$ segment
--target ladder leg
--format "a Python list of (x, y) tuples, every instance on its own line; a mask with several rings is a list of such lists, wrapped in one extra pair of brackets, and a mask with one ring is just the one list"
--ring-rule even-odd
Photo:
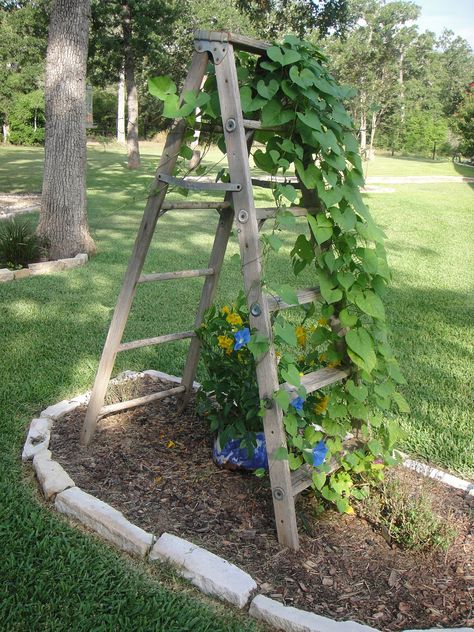
[[(180, 120), (173, 127), (167, 138), (161, 159), (154, 179), (154, 191), (148, 199), (144, 213), (111, 323), (99, 365), (80, 439), (82, 445), (89, 445), (96, 428), (99, 414), (104, 403), (105, 395), (119, 345), (121, 341), (137, 284), (154, 231), (159, 214), (167, 189), (167, 185), (159, 182), (157, 174), (159, 172), (171, 175), (174, 169), (186, 129), (186, 124), (184, 120)], [(206, 53), (195, 53), (192, 60), (191, 67), (183, 88), (183, 93), (189, 90), (199, 90), (206, 68), (208, 59)]]
[(265, 411), (264, 426), (267, 450), (269, 457), (269, 470), (278, 539), (281, 544), (295, 550), (299, 549), (299, 543), (294, 502), (288, 461), (276, 460), (272, 456), (277, 448), (287, 446), (282, 411), (272, 399), (272, 395), (279, 387), (276, 358), (272, 340), (272, 332), (269, 307), (262, 293), (260, 250), (258, 231), (249, 164), (246, 149), (245, 136), (233, 47), (229, 44), (227, 53), (222, 61), (215, 66), (231, 178), (232, 182), (242, 183), (242, 191), (233, 193), (234, 208), (238, 227), (237, 231), (241, 255), (245, 289), (249, 308), (254, 307), (250, 315), (250, 325), (270, 340), (270, 349), (257, 363), (257, 377), (260, 398), (270, 401), (271, 407)]

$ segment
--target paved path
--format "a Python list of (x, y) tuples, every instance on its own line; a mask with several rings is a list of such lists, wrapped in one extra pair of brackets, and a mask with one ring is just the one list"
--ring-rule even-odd
[(369, 184), (417, 184), (434, 183), (457, 182), (461, 182), (474, 183), (474, 177), (456, 176), (446, 176), (436, 175), (434, 176), (399, 176), (395, 177), (387, 176), (370, 176), (365, 180)]

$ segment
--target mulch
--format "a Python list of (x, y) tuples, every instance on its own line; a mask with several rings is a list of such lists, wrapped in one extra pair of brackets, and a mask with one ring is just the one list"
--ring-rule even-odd
[[(296, 553), (280, 547), (277, 541), (268, 481), (250, 474), (219, 469), (211, 460), (212, 440), (205, 421), (196, 414), (193, 400), (185, 413), (180, 414), (174, 397), (102, 419), (89, 449), (79, 447), (79, 434), (86, 408), (78, 408), (53, 426), (51, 447), (55, 459), (63, 465), (78, 486), (118, 509), (135, 524), (158, 535), (165, 531), (188, 539), (225, 558), (251, 574), (259, 585), (260, 592), (281, 602), (339, 620), (354, 620), (388, 632), (410, 628), (474, 626), (474, 502), (462, 492), (425, 479), (401, 467), (390, 474), (412, 485), (429, 491), (435, 511), (455, 522), (459, 534), (447, 552), (415, 553), (399, 549), (363, 518), (328, 512), (316, 518), (311, 493), (300, 495), (297, 505), (301, 549)], [(114, 391), (113, 398), (126, 399), (170, 387), (147, 377), (124, 386), (125, 392)]]

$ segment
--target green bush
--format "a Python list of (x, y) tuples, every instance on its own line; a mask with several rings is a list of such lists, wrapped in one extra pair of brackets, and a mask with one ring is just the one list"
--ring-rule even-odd
[(36, 146), (40, 145), (44, 145), (45, 139), (45, 128), (39, 128), (35, 130), (32, 126), (25, 124), (18, 124), (15, 128), (11, 129), (8, 139), (11, 144), (16, 145)]
[(30, 263), (38, 261), (45, 251), (45, 246), (41, 242), (35, 233), (33, 228), (29, 222), (25, 220), (18, 220), (14, 219), (0, 224), (0, 264), (5, 265), (9, 268), (16, 269), (27, 266)]
[(444, 520), (434, 513), (429, 497), (422, 491), (416, 492), (409, 484), (398, 481), (392, 480), (382, 484), (378, 490), (360, 504), (360, 511), (368, 520), (381, 528), (386, 538), (404, 549), (415, 550), (438, 549), (447, 550), (454, 540), (457, 532), (449, 520)]

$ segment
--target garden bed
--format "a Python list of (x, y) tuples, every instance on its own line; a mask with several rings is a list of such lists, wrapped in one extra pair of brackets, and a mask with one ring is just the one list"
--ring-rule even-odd
[[(85, 412), (85, 407), (76, 409), (53, 426), (50, 449), (79, 487), (118, 509), (132, 522), (158, 535), (165, 531), (184, 537), (229, 560), (250, 573), (260, 585), (260, 592), (289, 605), (341, 620), (352, 619), (382, 630), (431, 627), (469, 626), (474, 624), (472, 587), (474, 580), (473, 501), (462, 492), (425, 479), (399, 467), (389, 475), (418, 489), (429, 491), (434, 509), (457, 525), (457, 537), (447, 552), (415, 553), (401, 550), (360, 517), (328, 513), (316, 520), (311, 495), (301, 496), (297, 504), (301, 549), (297, 554), (281, 548), (277, 542), (268, 480), (217, 468), (211, 460), (212, 441), (205, 421), (195, 413), (193, 400), (185, 413), (179, 415), (174, 397), (111, 416), (101, 420), (92, 445), (87, 449), (79, 447), (79, 434)], [(138, 382), (125, 382), (124, 392), (114, 392), (115, 399), (125, 399), (157, 390), (157, 382), (148, 377)]]

